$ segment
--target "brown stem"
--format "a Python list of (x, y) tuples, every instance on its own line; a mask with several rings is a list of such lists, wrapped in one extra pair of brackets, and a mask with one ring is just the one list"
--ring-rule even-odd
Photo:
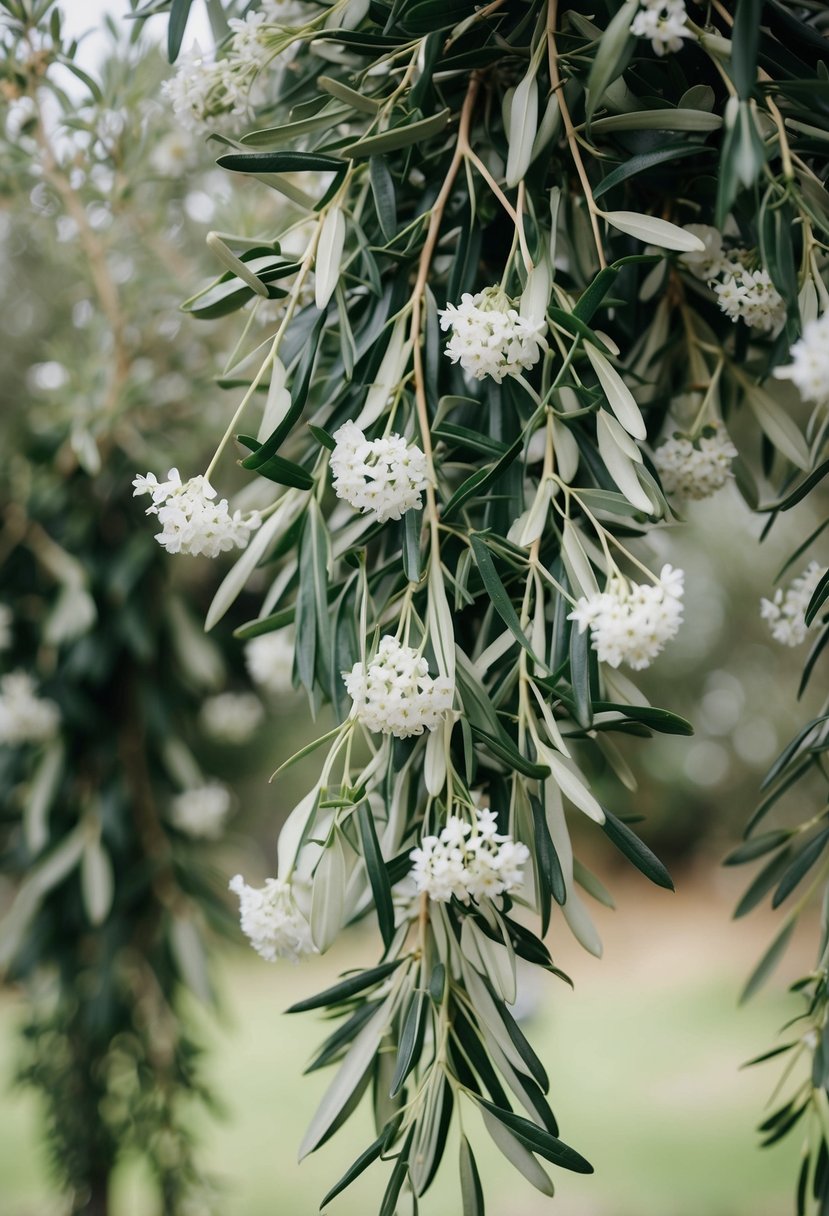
[(593, 198), (592, 189), (581, 154), (576, 133), (566, 100), (558, 65), (558, 53), (555, 34), (557, 15), (557, 0), (549, 0), (547, 14), (547, 36), (549, 69), (552, 91), (558, 93), (559, 103), (569, 148), (584, 192), (600, 266), (603, 270), (607, 265), (598, 222), (599, 211)]
[(428, 514), (430, 522), (432, 543), (436, 550), (438, 544), (437, 513), (433, 456), (425, 386), (421, 341), (422, 308), (428, 274), (446, 206), (457, 174), (469, 146), (468, 138), (472, 112), (480, 84), (480, 77), (475, 72), (471, 78), (461, 112), (456, 147), (441, 189), (432, 208), (428, 229), (419, 261), (417, 277), (413, 288), (411, 329), (416, 407), (420, 432), (429, 471), (429, 481), (426, 489)]

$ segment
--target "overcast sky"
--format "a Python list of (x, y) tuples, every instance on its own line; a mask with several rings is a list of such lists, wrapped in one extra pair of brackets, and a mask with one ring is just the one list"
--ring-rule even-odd
[[(96, 67), (107, 44), (106, 36), (95, 32), (100, 29), (103, 17), (108, 13), (117, 20), (122, 20), (129, 11), (128, 0), (63, 0), (64, 28), (68, 34), (77, 37), (85, 35), (78, 58), (83, 66)], [(190, 15), (184, 45), (185, 50), (195, 40), (199, 40), (204, 47), (212, 44), (205, 6), (197, 0)], [(165, 35), (168, 16), (164, 14), (149, 19), (144, 27), (147, 33), (161, 40)]]

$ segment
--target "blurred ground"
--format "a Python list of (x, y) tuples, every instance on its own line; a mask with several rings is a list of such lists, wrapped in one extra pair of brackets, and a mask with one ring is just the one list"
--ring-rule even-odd
[[(740, 985), (768, 941), (776, 919), (763, 913), (737, 923), (729, 918), (738, 891), (730, 874), (705, 863), (705, 879), (686, 875), (674, 896), (651, 888), (635, 876), (611, 883), (620, 911), (596, 910), (606, 949), (601, 963), (576, 948), (562, 925), (554, 925), (550, 940), (556, 962), (576, 980), (576, 993), (552, 979), (539, 982), (529, 1033), (551, 1076), (553, 1106), (560, 1120), (562, 1138), (588, 1155), (597, 1169), (593, 1178), (556, 1172), (557, 1202), (540, 1197), (501, 1159), (473, 1116), (466, 1121), (488, 1193), (488, 1216), (779, 1216), (790, 1211), (798, 1140), (760, 1152), (754, 1128), (779, 1072), (777, 1062), (740, 1072), (741, 1061), (770, 1047), (783, 1020), (799, 1011), (798, 1001), (781, 995), (785, 982), (809, 967), (809, 932), (791, 951), (770, 987), (745, 1008), (735, 1006)], [(301, 1078), (301, 1069), (324, 1032), (319, 1016), (280, 1017), (287, 1004), (330, 983), (339, 968), (370, 960), (373, 944), (370, 934), (342, 943), (328, 956), (297, 966), (270, 967), (248, 953), (225, 955), (220, 974), (227, 1014), (224, 1028), (206, 1027), (210, 1075), (227, 1108), (227, 1121), (205, 1128), (204, 1163), (224, 1181), (221, 1216), (312, 1216), (327, 1188), (372, 1138), (367, 1111), (301, 1167), (296, 1164), (296, 1147), (328, 1075)], [(48, 1187), (35, 1101), (27, 1095), (13, 1094), (0, 1104), (0, 1211), (5, 1216), (55, 1216), (61, 1209)], [(369, 1172), (329, 1208), (333, 1216), (374, 1216), (382, 1190), (382, 1168)], [(127, 1164), (119, 1176), (113, 1216), (156, 1216), (144, 1179)], [(460, 1216), (452, 1141), (438, 1182), (421, 1204), (421, 1216)], [(12, 1027), (20, 1007), (7, 994), (0, 1003), (0, 1075), (5, 1081), (13, 1069)]]

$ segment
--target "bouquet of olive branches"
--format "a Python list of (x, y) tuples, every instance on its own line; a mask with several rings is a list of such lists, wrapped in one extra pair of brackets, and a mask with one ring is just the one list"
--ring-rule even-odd
[[(559, 1136), (544, 1068), (512, 1013), (521, 959), (567, 981), (555, 964), (555, 936), (568, 929), (593, 954), (602, 948), (583, 896), (603, 889), (572, 851), (570, 824), (583, 815), (653, 882), (670, 888), (670, 875), (637, 833), (594, 796), (597, 772), (633, 784), (624, 736), (691, 730), (681, 718), (650, 705), (635, 682), (682, 626), (684, 573), (653, 557), (652, 538), (680, 522), (685, 505), (735, 481), (750, 506), (777, 513), (803, 498), (826, 474), (829, 312), (825, 273), (829, 221), (826, 15), (821, 6), (756, 0), (698, 5), (677, 0), (561, 5), (554, 0), (335, 0), (331, 3), (263, 1), (226, 21), (215, 4), (216, 50), (185, 55), (165, 90), (184, 130), (212, 134), (220, 167), (274, 193), (281, 221), (259, 234), (214, 235), (224, 274), (184, 306), (197, 318), (247, 305), (277, 312), (264, 342), (248, 320), (225, 376), (240, 397), (205, 474), (147, 473), (134, 483), (170, 552), (243, 550), (207, 612), (208, 628), (220, 621), (256, 569), (266, 563), (271, 578), (258, 617), (239, 631), (255, 653), (291, 654), (294, 683), (335, 709), (338, 724), (319, 740), (319, 777), (280, 830), (274, 874), (261, 889), (233, 877), (244, 932), (266, 960), (326, 950), (347, 923), (374, 917), (382, 944), (377, 964), (294, 1006), (339, 1018), (311, 1066), (337, 1069), (300, 1148), (303, 1156), (325, 1143), (369, 1092), (377, 1135), (324, 1198), (325, 1205), (373, 1162), (388, 1162), (381, 1213), (390, 1216), (404, 1190), (418, 1203), (440, 1166), (451, 1121), (481, 1120), (496, 1146), (537, 1189), (552, 1194), (549, 1166), (588, 1172), (589, 1162)], [(816, 1054), (814, 1082), (773, 1124), (783, 1132), (809, 1107), (815, 1115), (800, 1188), (802, 1209), (809, 1184), (823, 1212), (829, 1190), (824, 947), (804, 1045)], [(786, 828), (745, 846), (735, 861), (775, 852), (744, 909), (775, 885), (782, 901), (826, 853), (825, 809), (807, 820), (805, 841)], [(814, 562), (762, 606), (776, 639), (796, 645), (818, 621), (829, 590), (824, 565)], [(787, 789), (827, 746), (824, 714), (782, 756), (771, 777)], [(216, 496), (232, 450), (263, 493), (249, 511)], [(474, 1153), (461, 1133), (459, 1164), (464, 1213), (484, 1211)], [(169, 51), (178, 56), (191, 4), (172, 0), (170, 7)], [(784, 947), (792, 917), (757, 976), (761, 978)]]

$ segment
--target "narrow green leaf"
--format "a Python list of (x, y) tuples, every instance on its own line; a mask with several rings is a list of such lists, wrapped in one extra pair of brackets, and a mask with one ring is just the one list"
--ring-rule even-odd
[(192, 3), (192, 0), (172, 0), (168, 29), (168, 38), (167, 42), (168, 58), (171, 64), (175, 62), (179, 54)]
[(362, 801), (357, 809), (356, 814), (363, 854), (377, 914), (381, 935), (387, 949), (394, 936), (394, 911), (388, 873), (382, 854), (371, 809), (367, 801)]
[(217, 162), (219, 166), (230, 171), (251, 174), (307, 172), (344, 172), (347, 166), (343, 160), (315, 153), (284, 151), (267, 151), (246, 153), (228, 153), (218, 158)]
[(670, 145), (632, 157), (610, 172), (593, 190), (594, 198), (600, 197), (618, 185), (634, 176), (647, 171), (659, 165), (672, 162), (709, 151), (705, 145), (685, 143)]
[(402, 561), (404, 573), (408, 581), (415, 583), (419, 582), (421, 570), (420, 557), (420, 540), (423, 514), (421, 510), (410, 510), (404, 513), (402, 526), (403, 536)]
[(789, 830), (783, 829), (777, 829), (757, 837), (753, 837), (729, 853), (724, 860), (722, 864), (729, 866), (744, 864), (765, 855), (788, 841), (793, 833)]
[(411, 1070), (417, 1062), (424, 1037), (426, 1021), (429, 1006), (427, 993), (419, 988), (412, 995), (402, 1026), (395, 1068), (390, 1088), (390, 1097), (394, 1097), (398, 1094)]
[(823, 606), (829, 596), (829, 570), (826, 571), (820, 579), (811, 598), (805, 614), (805, 622), (807, 626), (811, 625), (820, 610)]
[(491, 734), (475, 724), (471, 724), (472, 733), (474, 737), (484, 742), (488, 750), (496, 757), (525, 776), (541, 779), (549, 775), (549, 766), (532, 763), (523, 756), (509, 737), (505, 733), (497, 736)]
[(373, 115), (377, 113), (380, 108), (380, 103), (371, 97), (366, 96), (344, 84), (343, 82), (328, 76), (323, 75), (317, 78), (317, 84), (327, 93), (339, 100), (345, 102), (355, 110)]
[(256, 451), (242, 462), (244, 468), (257, 470), (276, 453), (302, 414), (308, 393), (320, 339), (327, 315), (322, 311), (314, 324), (293, 377), (290, 390), (291, 404), (283, 419), (272, 433)]
[(595, 712), (615, 711), (624, 714), (627, 719), (645, 724), (651, 729), (660, 733), (688, 736), (694, 735), (694, 727), (690, 722), (668, 711), (649, 706), (624, 705), (610, 702), (597, 701), (592, 704)]
[(380, 228), (387, 241), (392, 241), (397, 233), (397, 213), (394, 182), (386, 161), (381, 157), (371, 157), (369, 164), (369, 173), (371, 189)]
[(749, 978), (740, 996), (740, 1003), (744, 1003), (760, 989), (769, 977), (780, 961), (785, 951), (794, 929), (796, 920), (792, 917), (785, 924), (762, 957)]
[(364, 1172), (366, 1168), (381, 1156), (389, 1138), (390, 1125), (386, 1125), (381, 1132), (377, 1139), (363, 1151), (335, 1185), (328, 1191), (320, 1204), (320, 1209), (324, 1208), (338, 1195), (343, 1191), (358, 1177)]
[(397, 1202), (408, 1172), (408, 1158), (409, 1152), (416, 1127), (416, 1124), (411, 1130), (397, 1158), (384, 1195), (378, 1216), (395, 1216), (397, 1209)]
[(601, 103), (607, 88), (625, 70), (637, 41), (630, 33), (630, 28), (638, 7), (638, 0), (628, 0), (616, 12), (602, 35), (592, 63), (587, 83), (588, 99), (586, 109), (588, 128), (594, 114)]
[(509, 1129), (530, 1151), (563, 1168), (579, 1173), (589, 1174), (593, 1172), (593, 1167), (583, 1156), (559, 1139), (529, 1120), (520, 1115), (502, 1109), (480, 1096), (476, 1101)]
[(286, 1013), (298, 1013), (345, 1003), (356, 995), (376, 986), (392, 973), (404, 961), (400, 958), (379, 965), (374, 968), (359, 971), (316, 995), (297, 1002), (287, 1009)]
[(519, 436), (504, 453), (496, 463), (478, 470), (465, 481), (454, 493), (443, 509), (442, 516), (444, 522), (458, 511), (460, 507), (474, 495), (480, 495), (502, 475), (518, 457), (523, 447), (523, 436)]
[(447, 108), (438, 113), (418, 121), (390, 129), (377, 135), (365, 137), (341, 149), (341, 155), (346, 158), (361, 159), (383, 155), (427, 140), (439, 133), (446, 127), (451, 117), (451, 110)]
[(605, 823), (601, 826), (608, 837), (633, 865), (655, 884), (666, 889), (674, 890), (673, 882), (665, 866), (629, 827), (605, 809)]
[(258, 455), (258, 451), (250, 457), (245, 458), (241, 463), (244, 468), (248, 469), (252, 468), (261, 476), (278, 484), (305, 490), (312, 489), (315, 483), (313, 476), (305, 469), (291, 461), (277, 455), (273, 455), (267, 459), (255, 464), (250, 463)]
[(740, 98), (749, 99), (754, 91), (757, 77), (757, 64), (763, 0), (737, 0), (734, 22), (731, 38), (731, 55), (732, 77)]
[(485, 1216), (485, 1209), (484, 1198), (480, 1178), (474, 1156), (465, 1135), (461, 1135), (459, 1166), (462, 1197), (462, 1216)]
[[(534, 831), (535, 854), (540, 874), (543, 878), (545, 887), (560, 906), (566, 902), (566, 888), (560, 862), (550, 834), (543, 806), (538, 798), (533, 796), (531, 801)], [(542, 935), (546, 933), (549, 923), (549, 898), (547, 898), (542, 909)]]
[(771, 859), (769, 863), (761, 869), (747, 889), (736, 907), (734, 913), (734, 919), (741, 918), (755, 907), (779, 880), (786, 868), (791, 858), (791, 848), (785, 848)]
[(825, 828), (806, 845), (800, 850), (783, 875), (772, 899), (772, 907), (777, 908), (792, 893), (823, 853), (829, 839), (829, 828)]
[(472, 533), (470, 539), (475, 561), (487, 592), (494, 607), (514, 636), (536, 663), (544, 664), (535, 654), (521, 626), (513, 604), (495, 568), (491, 555), (483, 537), (477, 533)]

